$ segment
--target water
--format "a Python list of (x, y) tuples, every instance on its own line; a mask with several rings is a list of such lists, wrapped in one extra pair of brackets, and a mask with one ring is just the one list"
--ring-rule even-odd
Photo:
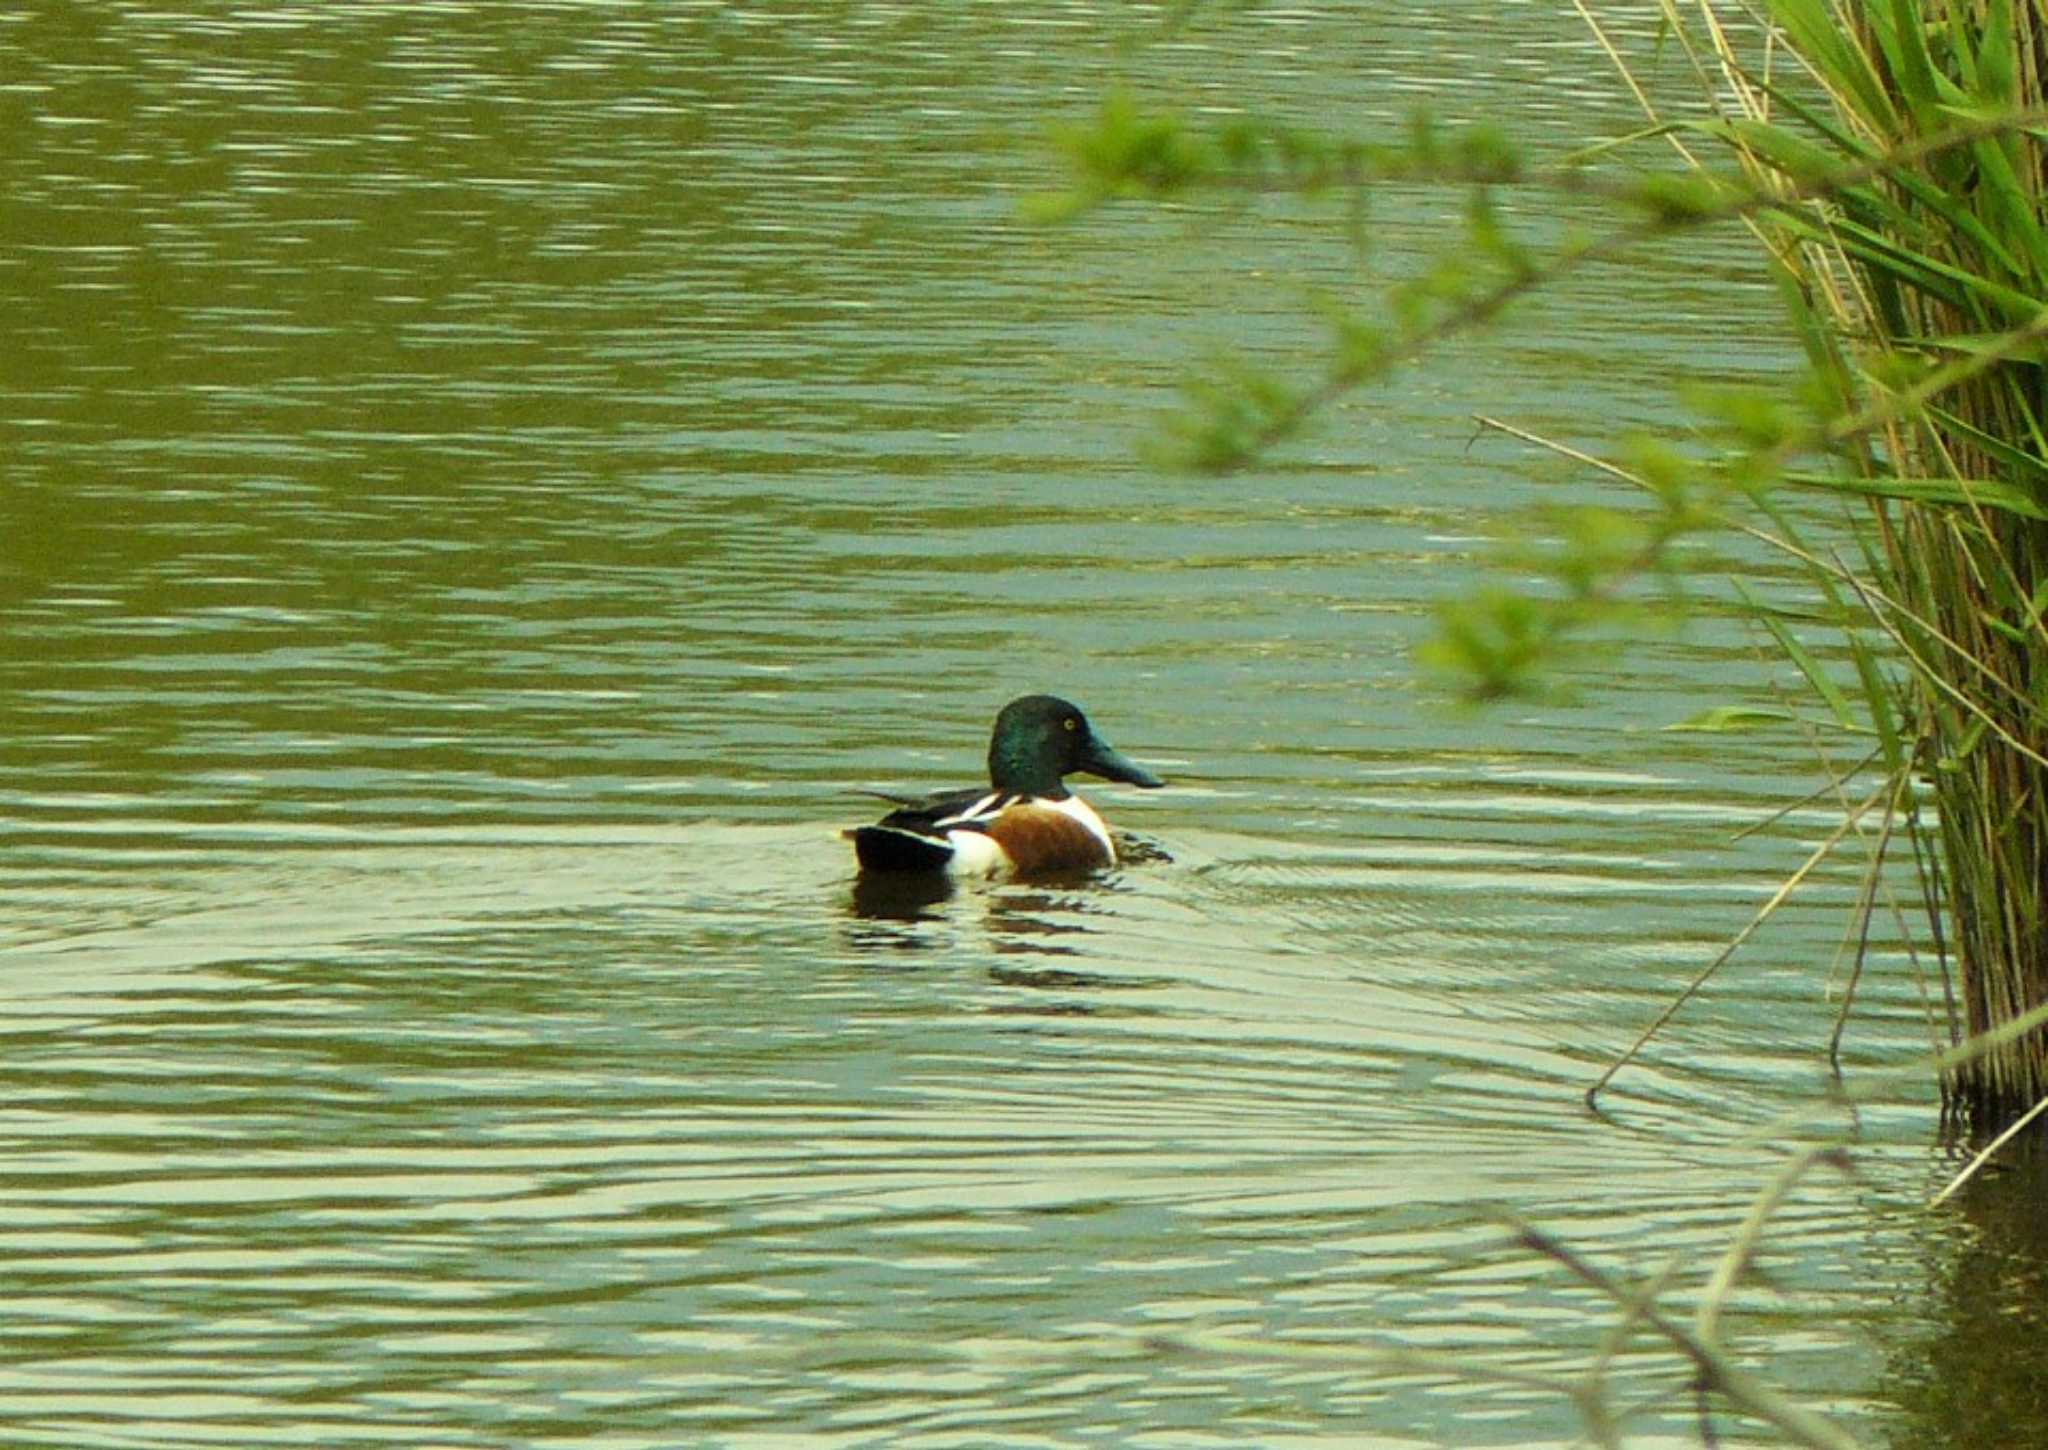
[[(1132, 53), (1114, 45), (1124, 11), (1067, 6), (0, 6), (5, 549), (0, 615), (0, 1257), (3, 1438), (25, 1445), (1569, 1444), (1580, 1427), (1557, 1395), (1369, 1372), (1362, 1347), (1391, 1342), (1497, 1368), (1575, 1373), (1612, 1316), (1501, 1227), (1503, 1205), (1617, 1274), (1691, 1255), (1680, 1308), (1780, 1159), (1752, 1130), (1826, 1095), (1827, 976), (1856, 876), (1835, 866), (1586, 1115), (1579, 1095), (1831, 826), (1818, 806), (1730, 842), (1813, 783), (1798, 739), (1662, 734), (1706, 703), (1775, 703), (1769, 657), (1726, 605), (1725, 573), (1794, 592), (1773, 559), (1703, 553), (1695, 621), (1586, 672), (1577, 702), (1470, 717), (1439, 708), (1406, 658), (1434, 600), (1472, 589), (1481, 537), (1516, 505), (1608, 495), (1573, 469), (1471, 428), (1481, 410), (1596, 444), (1671, 415), (1674, 380), (1782, 368), (1768, 296), (1736, 241), (1573, 282), (1502, 337), (1462, 343), (1366, 396), (1273, 466), (1222, 484), (1157, 477), (1134, 458), (1191, 359), (1224, 342), (1276, 357), (1316, 336), (1301, 290), (1346, 276), (1346, 251), (1307, 222), (1115, 211), (1062, 231), (1021, 225), (1014, 200), (1052, 175), (1042, 129), (1120, 81), (1212, 109), (1256, 85), (1294, 115), (1389, 127), (1422, 99), (1453, 118), (1508, 111), (1531, 144), (1561, 146), (1635, 122), (1577, 19), (1539, 6), (1263, 12)], [(1856, 1178), (1816, 1172), (1773, 1223), (1761, 1285), (1737, 1297), (1736, 1343), (1759, 1374), (1868, 1433), (1942, 1444), (1957, 1414), (1921, 1404), (1999, 1307), (1955, 1248), (1962, 1223), (2004, 1223), (1997, 1183), (1932, 1221), (1917, 1206), (1947, 1172), (1923, 1083), (1856, 1116)], [(840, 829), (874, 813), (855, 790), (969, 784), (999, 704), (1032, 688), (1065, 692), (1173, 788), (1090, 794), (1154, 852), (1100, 881), (919, 899), (857, 891)], [(1884, 941), (1847, 1044), (1852, 1079), (1907, 1060), (1928, 1040), (1909, 964)], [(1682, 1367), (1639, 1342), (1614, 1364), (1637, 1444), (1697, 1443)], [(1425, 189), (1379, 204), (1380, 258), (1398, 274), (1458, 205)], [(1202, 1335), (1361, 1346), (1357, 1364), (1166, 1347)]]

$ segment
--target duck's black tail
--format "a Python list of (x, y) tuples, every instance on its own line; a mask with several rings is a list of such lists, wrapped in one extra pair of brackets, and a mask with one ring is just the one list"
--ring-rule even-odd
[(941, 839), (884, 825), (872, 825), (855, 828), (845, 833), (853, 842), (860, 866), (865, 870), (892, 872), (935, 872), (944, 870), (954, 854), (953, 846)]

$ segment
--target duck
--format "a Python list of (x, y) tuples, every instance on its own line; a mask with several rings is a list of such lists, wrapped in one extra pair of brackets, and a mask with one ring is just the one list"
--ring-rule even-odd
[(988, 754), (989, 786), (909, 798), (877, 792), (897, 806), (877, 823), (846, 830), (862, 872), (1001, 878), (1084, 871), (1116, 865), (1119, 856), (1108, 825), (1087, 802), (1067, 789), (1063, 778), (1078, 771), (1152, 790), (1167, 783), (1120, 753), (1095, 731), (1079, 707), (1053, 694), (1032, 694), (1010, 701), (996, 716)]

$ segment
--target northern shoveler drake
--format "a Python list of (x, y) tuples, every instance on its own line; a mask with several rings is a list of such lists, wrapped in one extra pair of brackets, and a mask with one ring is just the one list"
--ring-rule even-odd
[(933, 873), (993, 877), (1088, 869), (1116, 864), (1117, 857), (1110, 831), (1096, 811), (1067, 789), (1062, 778), (1078, 771), (1151, 789), (1166, 783), (1123, 756), (1094, 731), (1077, 706), (1051, 695), (1030, 695), (1006, 704), (995, 721), (988, 757), (991, 788), (947, 792), (921, 798), (885, 797), (899, 806), (876, 824), (847, 830), (863, 871)]

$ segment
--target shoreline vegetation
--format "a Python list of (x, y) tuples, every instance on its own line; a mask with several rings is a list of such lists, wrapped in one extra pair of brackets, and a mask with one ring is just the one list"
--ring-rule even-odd
[[(1761, 10), (1663, 0), (1661, 41), (1693, 83), (1681, 105), (1663, 105), (1589, 9), (1580, 12), (1645, 114), (1640, 130), (1541, 161), (1522, 154), (1499, 124), (1443, 128), (1420, 116), (1397, 141), (1365, 141), (1247, 115), (1201, 125), (1118, 94), (1059, 137), (1073, 181), (1024, 205), (1037, 220), (1070, 220), (1113, 201), (1335, 204), (1332, 226), (1365, 229), (1372, 186), (1423, 181), (1464, 189), (1463, 226), (1413, 275), (1324, 301), (1331, 347), (1300, 377), (1230, 360), (1193, 379), (1157, 450), (1161, 462), (1212, 475), (1246, 469), (1316, 424), (1335, 402), (1420, 359), (1446, 338), (1497, 323), (1524, 296), (1579, 271), (1624, 263), (1654, 241), (1734, 224), (1752, 235), (1807, 359), (1801, 387), (1679, 388), (1694, 427), (1685, 439), (1639, 436), (1605, 459), (1575, 453), (1492, 418), (1477, 421), (1636, 486), (1643, 506), (1545, 510), (1505, 559), (1540, 588), (1486, 587), (1443, 607), (1420, 664), (1472, 703), (1554, 693), (1575, 656), (1628, 620), (1684, 607), (1669, 579), (1683, 542), (1734, 529), (1799, 561), (1817, 603), (1797, 619), (1752, 598), (1753, 616), (1807, 683), (1829, 737), (1812, 742), (1843, 823), (1731, 943), (1730, 953), (1832, 852), (1862, 853), (1848, 1016), (1875, 920), (1892, 921), (1918, 969), (1950, 1125), (1982, 1143), (2048, 1100), (2048, 1032), (2001, 1032), (2048, 1000), (2048, 395), (2048, 225), (2040, 200), (2048, 165), (2048, 0), (1766, 0)], [(1495, 198), (1508, 187), (1592, 200), (1607, 225), (1539, 246), (1504, 219)], [(1817, 493), (1834, 501), (1857, 556), (1805, 538), (1788, 499)], [(1673, 728), (1728, 730), (1800, 724), (1788, 713), (1719, 707)], [(1592, 1089), (1596, 1096), (1713, 971), (1724, 952)], [(1910, 860), (1918, 901), (1897, 899), (1893, 860)], [(1808, 642), (1815, 618), (1835, 636), (1828, 651)]]
[[(1797, 712), (1717, 706), (1673, 729), (1803, 729), (1841, 819), (1726, 947), (1587, 1091), (1589, 1104), (1818, 866), (1843, 852), (1860, 861), (1861, 887), (1845, 934), (1854, 963), (1827, 1056), (1834, 1071), (1876, 921), (1918, 973), (1931, 1050), (1915, 1064), (1843, 1085), (1839, 1098), (1757, 1132), (1785, 1156), (1716, 1264), (1672, 1260), (1624, 1283), (1529, 1225), (1507, 1221), (1518, 1242), (1609, 1302), (1617, 1319), (1585, 1375), (1543, 1382), (1579, 1408), (1590, 1444), (1620, 1446), (1628, 1416), (1611, 1402), (1611, 1358), (1645, 1335), (1678, 1358), (1678, 1391), (1694, 1396), (1702, 1443), (1715, 1443), (1710, 1407), (1770, 1426), (1785, 1442), (1841, 1450), (1856, 1438), (1754, 1380), (1721, 1335), (1721, 1308), (1750, 1274), (1772, 1213), (1815, 1166), (1850, 1167), (1836, 1110), (1932, 1077), (1941, 1085), (1945, 1128), (1978, 1150), (1933, 1202), (1940, 1203), (1998, 1155), (2034, 1151), (2048, 1100), (2048, 220), (2048, 0), (1658, 0), (1657, 86), (1582, 0), (1573, 2), (1643, 114), (1642, 127), (1559, 158), (1526, 156), (1498, 123), (1448, 128), (1419, 115), (1400, 139), (1371, 142), (1246, 114), (1202, 124), (1117, 93), (1059, 136), (1071, 184), (1025, 202), (1028, 217), (1064, 222), (1108, 203), (1323, 206), (1358, 239), (1360, 285), (1319, 300), (1330, 324), (1328, 352), (1291, 374), (1231, 359), (1192, 379), (1157, 448), (1157, 461), (1208, 476), (1248, 469), (1322, 421), (1334, 405), (1572, 273), (1627, 263), (1649, 245), (1731, 225), (1748, 231), (1806, 360), (1798, 387), (1678, 388), (1691, 425), (1683, 437), (1643, 436), (1596, 458), (1493, 418), (1478, 423), (1635, 487), (1639, 504), (1545, 510), (1502, 555), (1534, 588), (1484, 587), (1442, 607), (1420, 665), (1472, 704), (1556, 693), (1573, 660), (1647, 617), (1681, 612), (1676, 552), (1694, 538), (1734, 530), (1798, 562), (1813, 602), (1795, 614), (1745, 595), (1753, 617), (1802, 678), (1813, 708)], [(1463, 220), (1420, 268), (1388, 284), (1365, 268), (1370, 189), (1388, 183), (1431, 183), (1463, 192)], [(1504, 190), (1553, 194), (1601, 223), (1535, 242), (1495, 204)], [(1364, 1351), (1388, 1370), (1538, 1387), (1487, 1364), (1437, 1364), (1395, 1348)], [(1288, 1347), (1202, 1342), (1180, 1352), (1286, 1354)], [(1811, 523), (1815, 495), (1837, 516), (1819, 540)], [(1185, 26), (1209, 7), (1193, 0), (1167, 22)]]

